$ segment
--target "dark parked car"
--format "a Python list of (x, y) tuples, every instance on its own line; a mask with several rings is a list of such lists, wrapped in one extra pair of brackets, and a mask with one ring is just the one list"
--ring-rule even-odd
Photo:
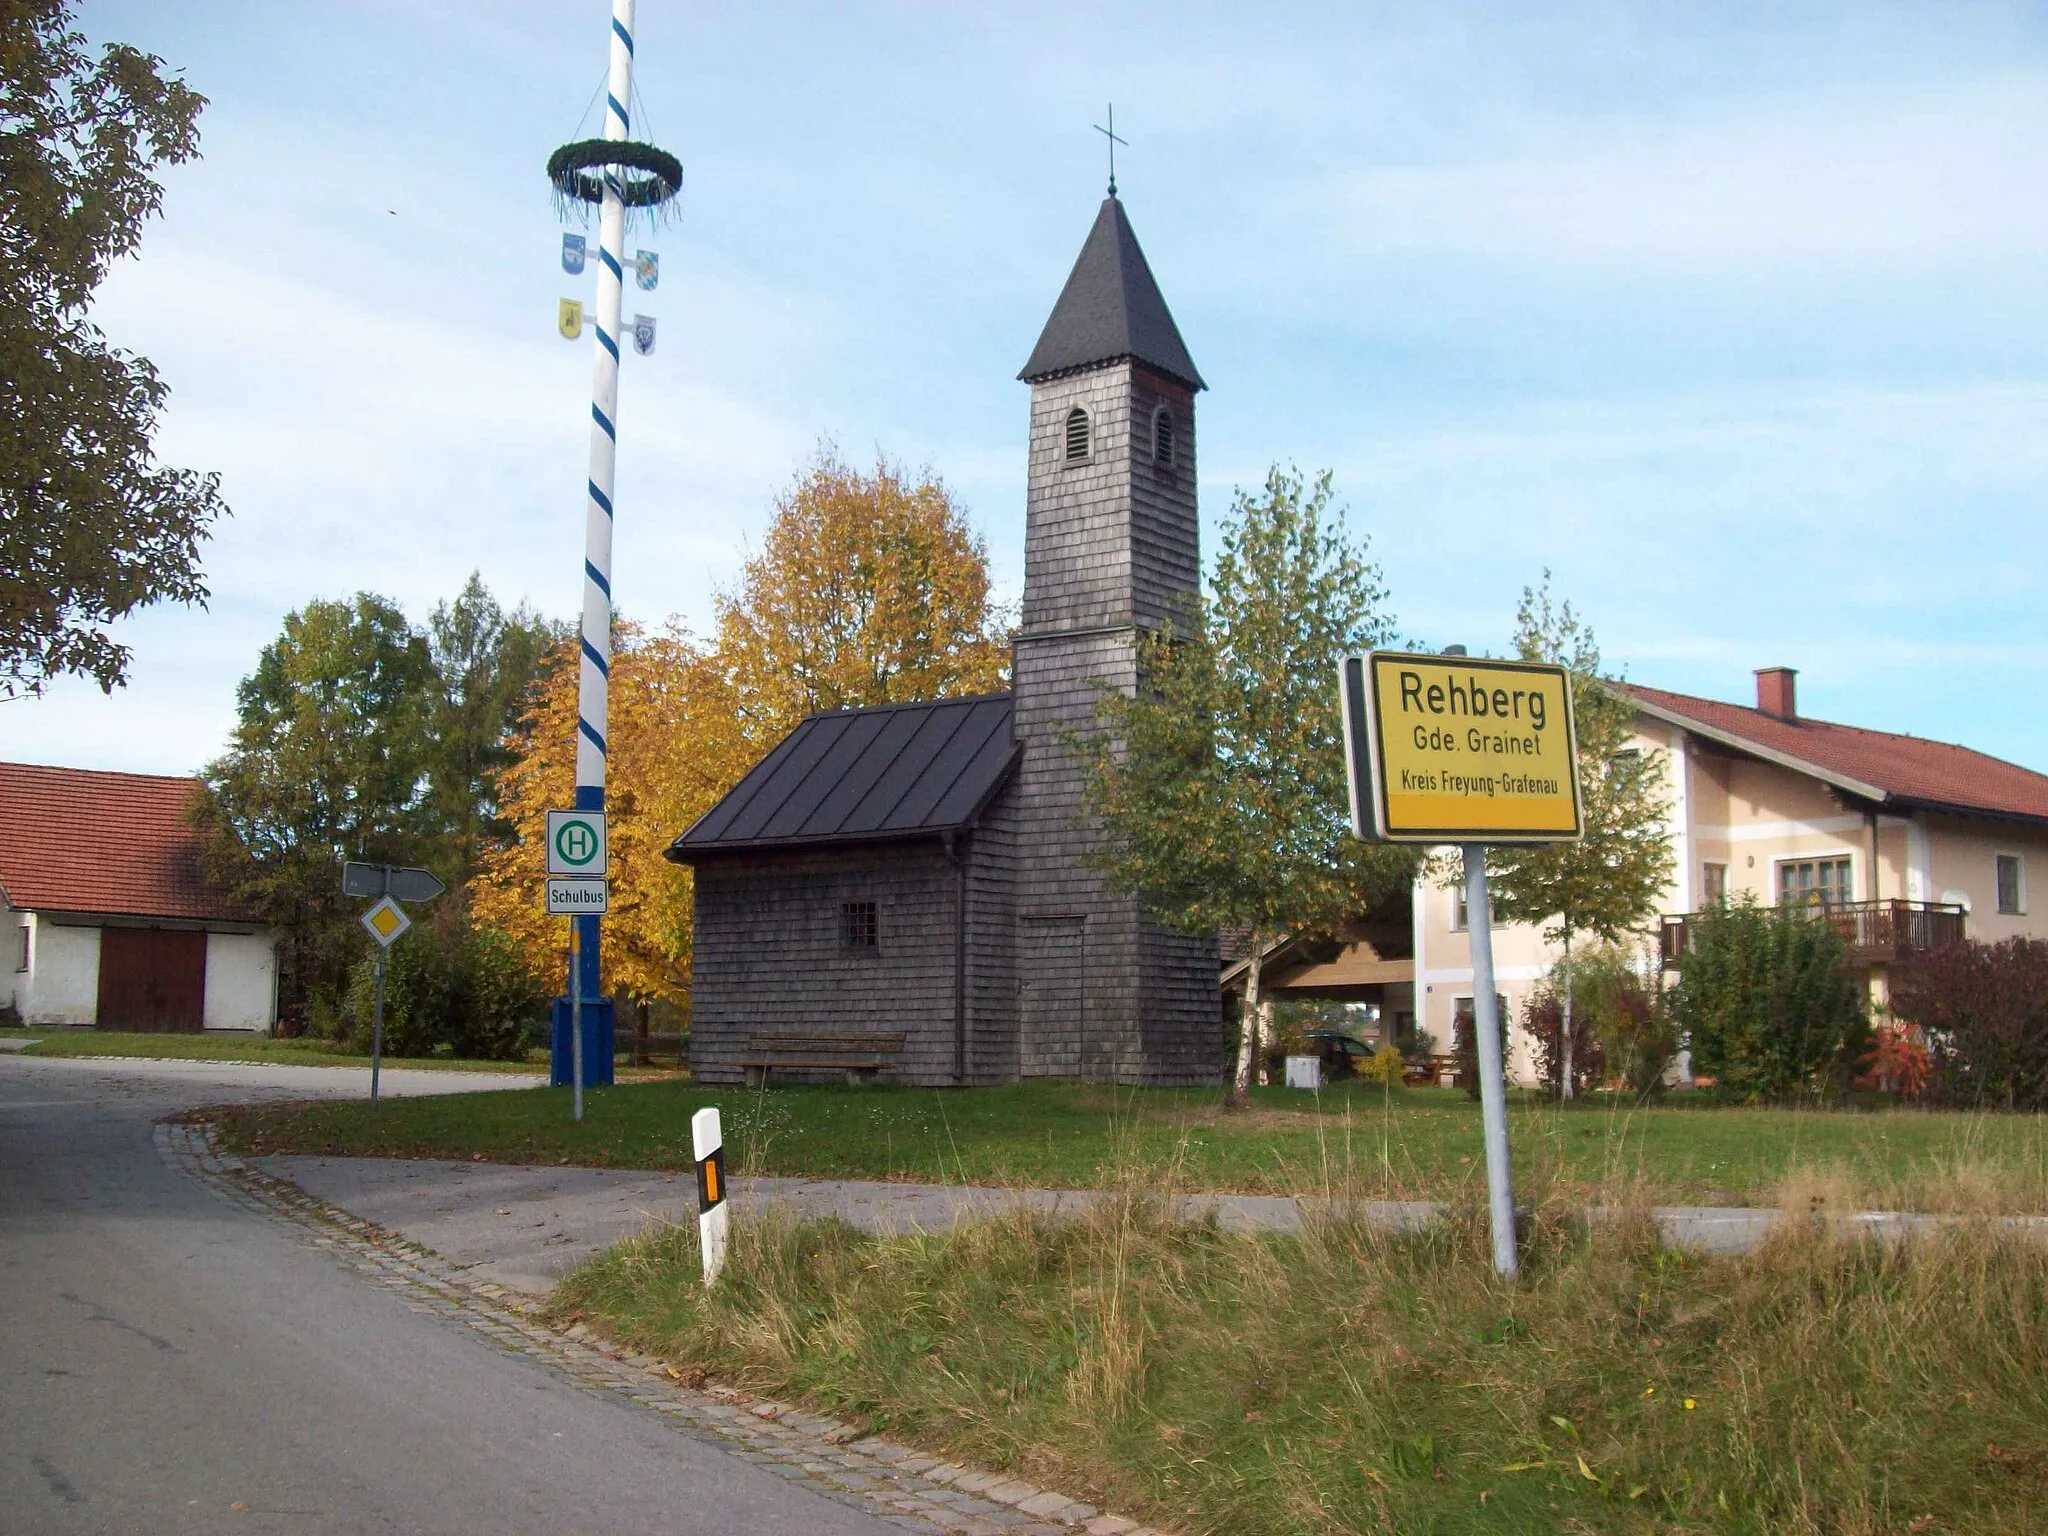
[(1306, 1039), (1321, 1057), (1324, 1081), (1340, 1080), (1356, 1076), (1359, 1064), (1373, 1055), (1377, 1048), (1376, 1044), (1342, 1029), (1327, 1027), (1306, 1031)]

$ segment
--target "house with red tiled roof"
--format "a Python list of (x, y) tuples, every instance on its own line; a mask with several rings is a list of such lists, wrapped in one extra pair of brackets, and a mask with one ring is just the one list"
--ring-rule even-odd
[[(1701, 911), (1740, 897), (1821, 907), (1842, 936), (1879, 1009), (1888, 995), (1889, 970), (1906, 954), (1960, 937), (1994, 941), (2015, 936), (2048, 938), (2048, 898), (2029, 894), (2033, 876), (2048, 878), (2048, 776), (1952, 743), (1812, 719), (1798, 712), (1793, 668), (1759, 670), (1754, 705), (1738, 705), (1632, 684), (1620, 685), (1636, 706), (1634, 750), (1665, 755), (1675, 872), (1656, 921), (1644, 936), (1653, 964), (1682, 973), (1691, 921)], [(1408, 927), (1354, 925), (1328, 939), (1292, 938), (1266, 957), (1263, 985), (1276, 996), (1317, 997), (1379, 1005), (1383, 1035), (1404, 1040), (1420, 1029), (1433, 1051), (1448, 1054), (1472, 1015), (1472, 969), (1462, 885), (1448, 890), (1424, 878), (1414, 888)], [(1498, 923), (1491, 937), (1512, 1078), (1529, 1083), (1536, 1075), (1534, 1042), (1520, 1026), (1522, 1004), (1560, 958), (1535, 926)], [(1240, 958), (1223, 972), (1224, 989), (1242, 988)]]
[(201, 872), (196, 837), (186, 818), (199, 784), (192, 779), (0, 762), (0, 1003), (32, 1026), (92, 1026), (106, 1029), (270, 1031), (276, 1011), (276, 943), (269, 930), (247, 919)]
[[(1820, 906), (1842, 935), (1880, 1010), (1886, 1000), (1889, 969), (1910, 952), (1961, 937), (1992, 941), (2014, 936), (2048, 937), (2048, 903), (2030, 900), (2029, 879), (2048, 870), (2048, 776), (1963, 746), (1804, 717), (1797, 709), (1795, 670), (1778, 666), (1758, 671), (1754, 705), (1737, 705), (1629, 683), (1621, 687), (1636, 705), (1635, 750), (1665, 754), (1675, 872), (1655, 933), (1656, 957), (1668, 971), (1682, 972), (1693, 915), (1748, 894), (1760, 902)], [(1414, 1017), (1445, 1050), (1471, 1011), (1471, 970), (1461, 891), (1418, 885), (1414, 909)], [(1497, 980), (1511, 1020), (1510, 1061), (1519, 1078), (1534, 1078), (1533, 1043), (1519, 1027), (1520, 1004), (1559, 958), (1533, 927), (1500, 925), (1493, 935)]]

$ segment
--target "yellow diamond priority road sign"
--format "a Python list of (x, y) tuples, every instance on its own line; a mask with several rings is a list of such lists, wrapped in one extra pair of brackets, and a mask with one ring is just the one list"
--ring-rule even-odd
[(383, 898), (362, 914), (360, 921), (379, 945), (386, 948), (412, 926), (411, 920), (396, 901), (387, 896)]
[(1375, 652), (1346, 659), (1342, 667), (1342, 700), (1355, 834), (1382, 840), (1433, 843), (1527, 843), (1577, 840), (1582, 832), (1571, 688), (1567, 669), (1556, 665), (1452, 656)]

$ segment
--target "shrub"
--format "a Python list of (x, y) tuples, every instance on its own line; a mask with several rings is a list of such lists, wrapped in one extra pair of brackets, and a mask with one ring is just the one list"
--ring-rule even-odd
[(1894, 970), (1891, 989), (1892, 1015), (1920, 1028), (1929, 1052), (1930, 1096), (1950, 1103), (2032, 1110), (2048, 1108), (2048, 941), (2016, 938), (1989, 945), (1967, 941), (1918, 954)]
[(1918, 1032), (1908, 1025), (1897, 1021), (1885, 1021), (1876, 1026), (1872, 1048), (1862, 1064), (1863, 1070), (1852, 1085), (1860, 1089), (1872, 1089), (1910, 1099), (1916, 1098), (1924, 1091), (1931, 1074), (1931, 1057)]
[[(543, 1003), (540, 986), (529, 976), (515, 942), (496, 930), (472, 930), (458, 919), (441, 924), (422, 923), (391, 947), (387, 964), (384, 1034), (384, 1051), (394, 1056), (425, 1056), (446, 1045), (457, 1056), (474, 1059), (517, 1059), (527, 1047), (529, 1027)], [(345, 1006), (350, 1044), (368, 1050), (372, 1037), (376, 983), (374, 954), (361, 960), (352, 972)]]
[(510, 937), (495, 929), (474, 930), (466, 949), (451, 1027), (452, 1043), (458, 1056), (480, 1059), (513, 1060), (522, 1056), (528, 1044), (531, 1024), (544, 1005), (545, 993), (527, 968), (521, 948)]
[(1610, 1059), (1618, 1062), (1620, 1074), (1630, 1091), (1643, 1099), (1662, 1093), (1666, 1072), (1679, 1049), (1680, 1033), (1668, 996), (1660, 989), (1644, 989), (1645, 1009), (1640, 1015), (1632, 1014), (1614, 1023), (1606, 1047)]
[(1473, 1026), (1461, 1017), (1454, 1017), (1452, 1049), (1454, 1084), (1464, 1089), (1470, 1099), (1480, 1100), (1481, 1094), (1476, 1037)]
[(0, 1028), (18, 1029), (25, 1027), (22, 1015), (13, 1002), (0, 1004)]
[[(1619, 1079), (1638, 1096), (1660, 1091), (1665, 1071), (1676, 1052), (1678, 1033), (1661, 990), (1644, 979), (1621, 948), (1594, 949), (1572, 960), (1570, 976), (1574, 1005), (1573, 1077), (1575, 1094)], [(1521, 1024), (1532, 1035), (1540, 1078), (1551, 1094), (1560, 1092), (1563, 1070), (1561, 965), (1525, 999)]]
[(1390, 1042), (1383, 1042), (1365, 1062), (1357, 1068), (1358, 1076), (1363, 1080), (1387, 1086), (1402, 1084), (1407, 1070), (1407, 1060), (1399, 1049)]
[(1802, 910), (1764, 907), (1748, 898), (1695, 918), (1691, 946), (1671, 997), (1675, 1018), (1691, 1046), (1695, 1070), (1715, 1078), (1723, 1092), (1740, 1100), (1785, 1100), (1838, 1094), (1869, 1048), (1870, 1034), (1864, 990), (1849, 967), (1845, 942), (1822, 917)]
[[(1522, 1005), (1522, 1026), (1533, 1037), (1537, 1067), (1542, 1084), (1554, 1096), (1560, 1092), (1564, 1068), (1562, 989), (1554, 971), (1552, 977), (1532, 990)], [(1587, 989), (1580, 984), (1574, 988), (1574, 1041), (1572, 1055), (1572, 1074), (1575, 1094), (1605, 1083), (1609, 1070), (1602, 1038), (1587, 1011)]]
[[(430, 925), (421, 923), (387, 949), (382, 1045), (386, 1055), (410, 1057), (426, 1056), (447, 1039), (452, 987), (448, 957), (439, 937)], [(345, 1003), (352, 1045), (369, 1050), (373, 1041), (377, 985), (375, 953), (367, 955), (352, 969)]]

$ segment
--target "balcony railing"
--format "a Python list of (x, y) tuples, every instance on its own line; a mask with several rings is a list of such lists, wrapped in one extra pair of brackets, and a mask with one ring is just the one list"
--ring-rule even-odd
[[(1958, 905), (1893, 900), (1849, 903), (1816, 904), (1804, 910), (1827, 922), (1844, 941), (1852, 964), (1861, 967), (1892, 962), (1907, 954), (1961, 941), (1965, 936), (1965, 910)], [(1694, 944), (1693, 925), (1715, 914), (1695, 913), (1664, 917), (1661, 929), (1661, 957), (1666, 968), (1680, 968)]]

